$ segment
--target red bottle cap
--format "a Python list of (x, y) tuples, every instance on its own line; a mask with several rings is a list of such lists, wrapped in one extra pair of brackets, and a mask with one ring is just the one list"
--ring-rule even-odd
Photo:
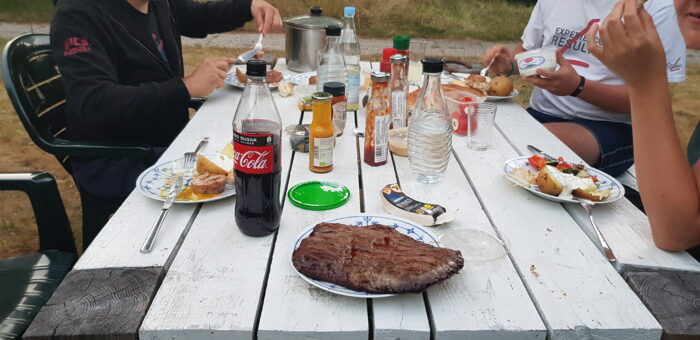
[(383, 51), (382, 62), (390, 62), (390, 59), (392, 55), (397, 54), (397, 50), (393, 48), (384, 48)]

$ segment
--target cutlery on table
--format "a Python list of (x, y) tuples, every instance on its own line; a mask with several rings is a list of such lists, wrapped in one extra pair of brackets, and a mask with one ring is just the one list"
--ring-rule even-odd
[(495, 56), (494, 58), (492, 58), (488, 65), (479, 72), (480, 76), (485, 77), (488, 73), (488, 71), (491, 66), (495, 60)]
[(608, 261), (614, 264), (616, 262), (616, 258), (613, 253), (610, 247), (603, 236), (596, 224), (594, 220), (592, 215), (592, 211), (594, 204), (591, 200), (586, 199), (577, 197), (574, 197), (587, 212), (589, 216), (589, 219), (599, 241), (603, 249), (604, 255)]
[(176, 177), (172, 185), (168, 191), (167, 197), (164, 203), (159, 217), (157, 221), (153, 226), (149, 233), (140, 250), (141, 253), (149, 253), (152, 249), (155, 239), (168, 213), (170, 208), (174, 202), (177, 196), (183, 188), (184, 181), (182, 172), (180, 170), (176, 175)]
[(169, 211), (177, 196), (182, 190), (184, 186), (184, 179), (183, 177), (185, 173), (191, 173), (194, 168), (197, 158), (197, 154), (208, 142), (209, 137), (204, 137), (197, 146), (194, 152), (188, 152), (184, 154), (181, 168), (175, 170), (176, 177), (172, 185), (168, 191), (167, 196), (158, 219), (150, 231), (140, 250), (141, 253), (149, 253), (152, 249), (156, 237)]
[(558, 159), (546, 153), (545, 153), (538, 148), (534, 146), (530, 145), (527, 145), (527, 148), (531, 151), (536, 154), (540, 154), (540, 155), (544, 156), (545, 159), (550, 160), (556, 161)]
[(236, 60), (239, 62), (244, 63), (254, 58), (256, 54), (262, 50), (262, 43), (263, 37), (262, 33), (261, 33), (253, 49), (250, 50), (239, 55)]

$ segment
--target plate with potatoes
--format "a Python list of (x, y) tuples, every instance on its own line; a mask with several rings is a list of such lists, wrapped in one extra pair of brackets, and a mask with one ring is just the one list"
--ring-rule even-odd
[(467, 87), (480, 91), (482, 95), (487, 97), (486, 101), (498, 101), (513, 98), (519, 95), (519, 91), (515, 89), (513, 84), (510, 78), (502, 76), (491, 78), (486, 76), (482, 76), (474, 74), (468, 74), (452, 73), (453, 77), (445, 76), (449, 84)]
[(558, 160), (548, 159), (538, 156), (521, 156), (506, 161), (504, 168), (505, 177), (514, 184), (523, 188), (540, 197), (557, 202), (578, 204), (576, 197), (588, 199), (597, 204), (611, 203), (625, 196), (624, 187), (615, 178), (600, 170), (581, 164), (566, 162), (560, 157)]
[[(242, 89), (245, 88), (245, 84), (249, 81), (245, 73), (245, 67), (240, 65), (234, 65), (229, 72), (224, 80), (225, 84)], [(270, 89), (276, 89), (281, 82), (287, 82), (291, 79), (291, 75), (275, 70), (268, 70), (267, 75), (266, 81)]]
[(175, 199), (174, 203), (202, 203), (227, 198), (235, 195), (233, 167), (233, 160), (223, 153), (209, 154), (199, 154), (197, 160), (195, 169), (188, 171), (182, 170), (182, 158), (155, 165), (142, 172), (136, 182), (136, 187), (141, 193), (150, 198), (161, 201), (165, 201), (170, 187), (174, 184), (176, 176), (180, 174), (184, 177), (185, 186)]

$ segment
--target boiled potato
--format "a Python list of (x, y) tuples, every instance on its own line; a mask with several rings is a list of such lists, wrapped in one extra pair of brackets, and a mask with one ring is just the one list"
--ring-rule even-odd
[(236, 70), (236, 75), (240, 83), (244, 84), (248, 82), (248, 79), (246, 75), (241, 69), (237, 67)]
[(587, 199), (593, 201), (597, 202), (602, 201), (608, 198), (610, 194), (610, 190), (602, 190), (604, 191), (599, 190), (594, 186), (590, 187), (585, 190), (581, 189), (577, 189), (572, 192), (574, 196)]
[(535, 183), (538, 187), (541, 192), (545, 193), (550, 195), (557, 196), (561, 193), (563, 189), (563, 185), (560, 183), (550, 175), (548, 167), (544, 167), (539, 171), (537, 176), (535, 179)]
[(494, 96), (508, 96), (513, 90), (513, 85), (512, 81), (508, 78), (503, 76), (499, 76), (491, 80), (489, 89), (488, 94)]
[(222, 168), (218, 165), (212, 161), (202, 155), (198, 155), (196, 165), (196, 171), (201, 174), (205, 172), (208, 172), (212, 174), (216, 174), (227, 175), (228, 171)]

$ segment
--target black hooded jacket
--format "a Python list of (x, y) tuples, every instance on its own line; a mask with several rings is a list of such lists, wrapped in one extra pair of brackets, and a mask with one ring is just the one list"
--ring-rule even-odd
[(72, 139), (135, 143), (156, 146), (168, 146), (188, 121), (187, 101), (191, 99), (183, 81), (184, 73), (180, 35), (203, 39), (207, 34), (229, 31), (252, 19), (250, 11), (251, 0), (225, 0), (202, 2), (191, 0), (150, 0), (149, 9), (155, 16), (167, 61), (162, 58), (144, 22), (147, 15), (138, 11), (125, 0), (60, 0), (57, 4), (54, 19), (51, 26), (51, 42), (56, 62), (63, 77), (67, 100), (68, 132)]

